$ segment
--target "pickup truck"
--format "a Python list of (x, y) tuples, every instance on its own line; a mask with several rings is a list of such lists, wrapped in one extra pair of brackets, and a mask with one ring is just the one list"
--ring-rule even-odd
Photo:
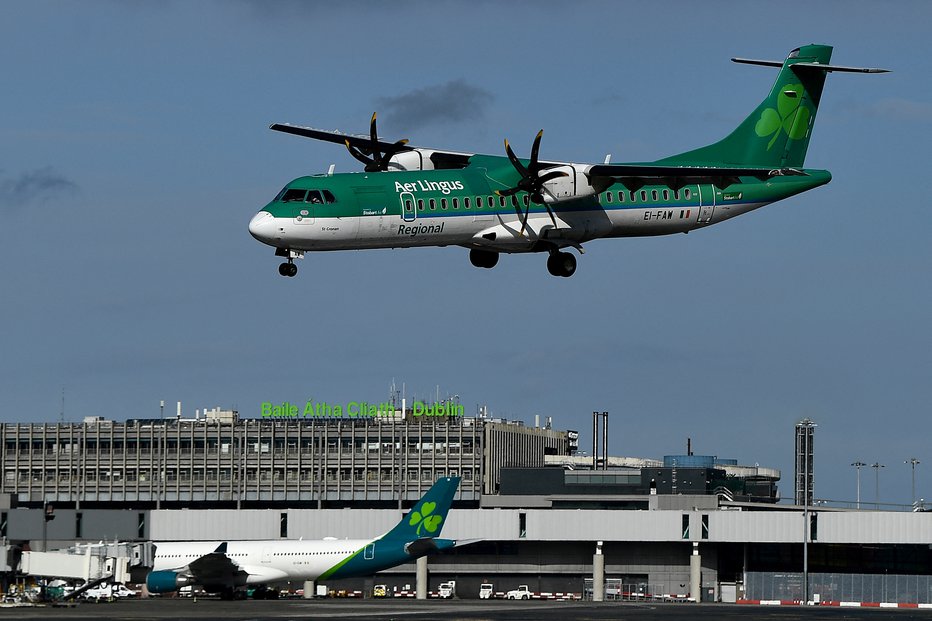
[(493, 584), (489, 583), (483, 583), (480, 585), (479, 596), (480, 599), (491, 599), (494, 594), (494, 590)]
[(455, 581), (450, 581), (441, 583), (438, 588), (438, 597), (445, 599), (449, 599), (455, 597), (455, 589), (456, 585)]
[(531, 593), (529, 590), (527, 585), (521, 585), (516, 589), (506, 592), (506, 599), (520, 600), (527, 600), (531, 598)]

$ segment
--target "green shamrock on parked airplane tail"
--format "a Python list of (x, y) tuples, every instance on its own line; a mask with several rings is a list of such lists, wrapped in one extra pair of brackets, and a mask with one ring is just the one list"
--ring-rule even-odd
[(771, 108), (765, 108), (755, 126), (755, 132), (760, 137), (773, 136), (768, 144), (768, 150), (773, 146), (781, 131), (785, 131), (790, 139), (797, 140), (804, 138), (808, 129), (811, 114), (809, 109), (801, 104), (805, 91), (802, 84), (789, 84), (779, 94), (777, 98), (777, 109)]
[(436, 507), (436, 502), (424, 502), (421, 506), (420, 511), (413, 511), (408, 522), (412, 526), (417, 525), (417, 535), (421, 537), (421, 527), (425, 528), (430, 533), (435, 533), (444, 519), (441, 515), (431, 515)]

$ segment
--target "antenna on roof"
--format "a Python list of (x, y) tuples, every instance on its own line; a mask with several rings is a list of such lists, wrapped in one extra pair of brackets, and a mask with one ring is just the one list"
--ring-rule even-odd
[(335, 164), (331, 163), (328, 169), (327, 175), (331, 177), (334, 173), (335, 169)]

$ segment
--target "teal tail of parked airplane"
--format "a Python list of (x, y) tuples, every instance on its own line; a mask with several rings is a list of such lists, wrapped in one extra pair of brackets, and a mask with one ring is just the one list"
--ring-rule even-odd
[(421, 538), (439, 536), (460, 481), (460, 477), (445, 477), (437, 480), (434, 484), (403, 519), (390, 531), (384, 535), (382, 539), (413, 541)]
[(225, 597), (238, 597), (244, 594), (242, 587), (255, 585), (265, 590), (269, 584), (288, 581), (321, 580), (370, 575), (382, 570), (409, 562), (421, 556), (456, 546), (456, 541), (437, 538), (440, 534), (460, 481), (460, 477), (443, 477), (438, 480), (397, 524), (384, 535), (371, 539), (285, 540), (157, 543), (154, 566), (146, 580), (148, 590), (153, 593), (174, 592), (183, 587), (197, 585), (209, 592), (221, 593)]
[(457, 544), (454, 540), (438, 539), (460, 481), (460, 477), (444, 477), (437, 480), (434, 484), (393, 529), (359, 549), (352, 555), (321, 574), (320, 579), (371, 575), (378, 571), (404, 563), (433, 552), (451, 548)]

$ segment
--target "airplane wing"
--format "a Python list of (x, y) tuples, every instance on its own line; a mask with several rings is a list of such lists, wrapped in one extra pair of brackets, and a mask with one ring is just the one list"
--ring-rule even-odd
[[(272, 130), (318, 140), (344, 145), (348, 142), (352, 146), (361, 150), (368, 150), (372, 148), (372, 141), (370, 136), (348, 134), (335, 130), (324, 130), (287, 124), (280, 124), (276, 123), (269, 126)], [(377, 139), (376, 144), (383, 152), (391, 148), (398, 152), (414, 150), (414, 147), (407, 145), (401, 145), (396, 148), (396, 143)]]
[[(352, 155), (356, 151), (363, 156), (363, 161), (375, 154), (384, 154), (389, 157), (402, 153), (414, 151), (420, 151), (431, 160), (433, 169), (460, 169), (465, 167), (473, 153), (418, 147), (407, 144), (406, 140), (391, 142), (379, 139), (373, 125), (370, 136), (343, 133), (337, 130), (325, 130), (288, 124), (275, 123), (269, 126), (272, 130), (317, 140), (348, 146)], [(375, 166), (382, 170), (386, 170), (386, 165), (383, 161), (381, 167)], [(358, 155), (353, 156), (359, 159)]]
[(245, 578), (248, 574), (226, 555), (227, 543), (223, 541), (215, 551), (194, 560), (188, 566), (188, 571), (197, 583), (202, 585), (239, 584), (243, 583)]
[(652, 164), (600, 164), (589, 167), (586, 174), (591, 178), (607, 178), (620, 182), (631, 190), (636, 190), (645, 185), (654, 184), (663, 184), (675, 189), (692, 184), (710, 183), (721, 189), (738, 182), (740, 177), (749, 176), (764, 180), (777, 176), (808, 175), (804, 171), (793, 168), (727, 167), (701, 166), (672, 166)]

